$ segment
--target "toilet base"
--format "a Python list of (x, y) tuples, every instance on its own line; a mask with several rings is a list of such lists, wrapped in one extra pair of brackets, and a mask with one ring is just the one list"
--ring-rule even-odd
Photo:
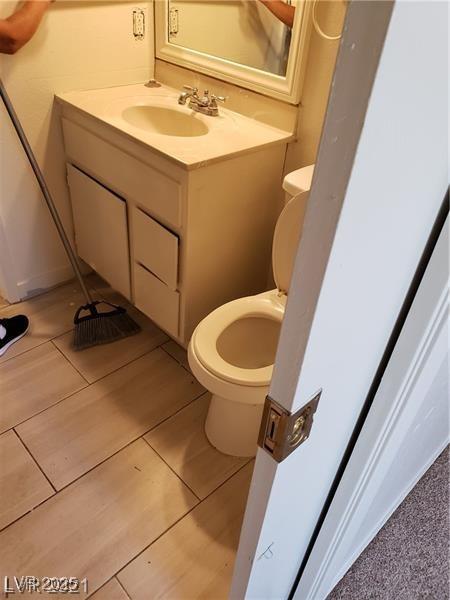
[(235, 402), (212, 393), (211, 400), (205, 425), (205, 432), (208, 439), (215, 448), (224, 454), (242, 457), (254, 457), (257, 450), (257, 441), (264, 404), (264, 398), (256, 404), (243, 403)]

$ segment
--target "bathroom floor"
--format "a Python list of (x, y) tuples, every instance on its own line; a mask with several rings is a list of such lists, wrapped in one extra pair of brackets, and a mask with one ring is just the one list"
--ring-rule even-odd
[[(148, 600), (152, 598), (227, 598), (228, 590), (254, 461), (221, 455), (207, 442), (203, 428), (209, 397), (189, 371), (185, 352), (132, 306), (129, 312), (144, 328), (138, 336), (75, 354), (70, 347), (73, 312), (83, 301), (76, 284), (69, 284), (18, 305), (0, 307), (0, 318), (23, 312), (31, 318), (31, 331), (0, 359), (0, 597), (5, 597), (5, 575), (13, 588), (23, 576), (87, 579), (88, 593), (84, 593), (84, 582), (77, 597), (99, 600)], [(87, 281), (94, 292), (123, 303), (100, 279), (92, 275)], [(61, 593), (51, 597), (68, 597)]]

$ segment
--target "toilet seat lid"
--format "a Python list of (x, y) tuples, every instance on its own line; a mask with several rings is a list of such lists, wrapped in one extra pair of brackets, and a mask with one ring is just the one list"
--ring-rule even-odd
[(195, 353), (198, 359), (208, 371), (223, 380), (241, 385), (252, 386), (265, 386), (269, 384), (272, 376), (273, 364), (264, 367), (251, 369), (238, 367), (226, 361), (220, 354), (217, 347), (217, 340), (227, 327), (239, 319), (252, 316), (269, 318), (281, 322), (284, 314), (284, 309), (281, 304), (276, 305), (267, 298), (255, 296), (251, 296), (232, 301), (216, 309), (200, 322), (193, 334), (191, 342)]
[(307, 192), (303, 192), (290, 199), (283, 209), (277, 221), (274, 233), (272, 248), (272, 265), (275, 282), (279, 291), (287, 294), (289, 287), (297, 249), (302, 227), (307, 197)]

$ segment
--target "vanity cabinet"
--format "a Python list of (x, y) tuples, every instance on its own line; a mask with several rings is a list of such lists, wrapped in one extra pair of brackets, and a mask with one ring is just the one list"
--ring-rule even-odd
[(74, 217), (77, 249), (80, 256), (111, 284), (181, 345), (187, 346), (195, 326), (215, 308), (233, 299), (266, 290), (270, 271), (272, 238), (276, 220), (282, 205), (281, 180), (286, 144), (278, 143), (218, 160), (187, 166), (86, 115), (65, 109), (62, 119), (71, 199)]

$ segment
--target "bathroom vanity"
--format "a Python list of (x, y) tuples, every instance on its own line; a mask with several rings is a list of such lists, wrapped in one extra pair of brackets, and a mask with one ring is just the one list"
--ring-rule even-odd
[(286, 145), (293, 137), (291, 133), (267, 125), (220, 107), (219, 117), (212, 117), (196, 113), (177, 102), (179, 92), (167, 87), (147, 88), (143, 84), (64, 94), (56, 97), (61, 106), (68, 179), (74, 219), (76, 245), (79, 256), (106, 280), (179, 343), (186, 346), (196, 325), (215, 308), (232, 299), (264, 291), (267, 287), (273, 229), (281, 207), (280, 192)]

